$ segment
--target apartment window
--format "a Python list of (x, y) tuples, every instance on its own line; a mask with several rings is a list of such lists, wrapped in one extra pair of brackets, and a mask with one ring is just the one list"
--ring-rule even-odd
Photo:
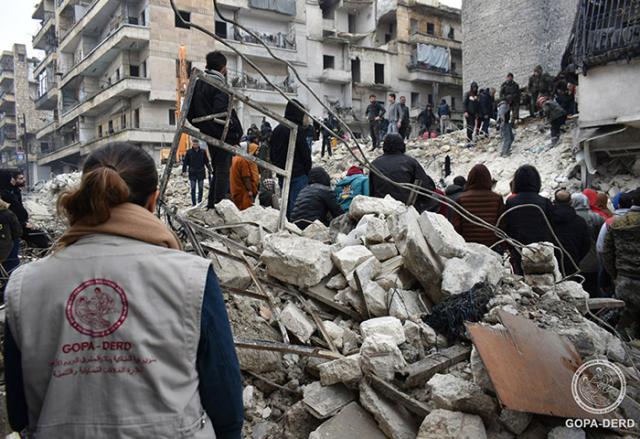
[(120, 118), (120, 128), (122, 129), (126, 129), (127, 125), (126, 114), (122, 114)]
[(223, 21), (220, 21), (216, 20), (215, 23), (215, 34), (220, 37), (226, 39), (227, 37), (227, 23)]
[(420, 95), (420, 94), (416, 92), (412, 92), (411, 95), (411, 107), (418, 107), (420, 103), (419, 101)]
[(323, 69), (334, 69), (335, 67), (335, 56), (325, 55), (323, 57)]
[(433, 35), (435, 34), (435, 27), (434, 23), (428, 22), (427, 25), (427, 33)]
[(418, 31), (418, 21), (415, 19), (410, 19), (410, 33), (413, 34), (417, 33)]
[(356, 58), (351, 60), (351, 64), (352, 82), (356, 83), (360, 83), (361, 81), (360, 59)]
[[(186, 22), (191, 22), (190, 17), (191, 13), (192, 12), (179, 10), (177, 15), (176, 13), (175, 16), (175, 27), (180, 28), (188, 29), (191, 27), (187, 24), (185, 24), (181, 21), (183, 20)], [(181, 16), (182, 20), (179, 20)]]
[(455, 30), (452, 26), (449, 30), (448, 34), (448, 38), (451, 39), (455, 39)]
[(376, 63), (374, 65), (374, 83), (379, 84), (384, 84), (384, 64), (380, 64)]
[(140, 77), (140, 66), (138, 65), (130, 65), (130, 76), (133, 77)]
[(147, 62), (145, 59), (142, 64), (142, 77), (146, 78), (147, 76)]
[(139, 21), (138, 17), (134, 17), (130, 16), (129, 18), (128, 16), (128, 23), (132, 25), (139, 25)]
[(115, 72), (116, 80), (116, 82), (120, 80), (121, 79), (120, 72), (120, 68), (117, 68)]
[(175, 109), (169, 109), (169, 125), (176, 125), (176, 114)]
[(456, 68), (457, 66), (455, 62), (451, 62), (451, 72), (454, 73), (456, 72)]
[(456, 101), (455, 97), (451, 97), (451, 104), (450, 109), (453, 111), (455, 111), (456, 105)]
[(335, 9), (332, 7), (328, 6), (323, 9), (322, 10), (322, 18), (325, 19), (334, 19), (335, 17)]
[(25, 60), (25, 55), (23, 54), (19, 54), (18, 57), (18, 61), (20, 62), (24, 62)]
[(108, 125), (108, 132), (109, 134), (113, 134), (114, 133), (113, 120), (109, 120)]
[(135, 109), (133, 113), (133, 128), (140, 128), (140, 114), (139, 109)]
[(355, 14), (349, 14), (348, 17), (348, 32), (351, 33), (356, 33), (356, 20), (357, 18)]
[(140, 25), (142, 26), (146, 26), (146, 9), (142, 11), (140, 15)]
[(99, 125), (98, 128), (98, 137), (101, 138), (103, 137), (103, 130), (102, 125)]

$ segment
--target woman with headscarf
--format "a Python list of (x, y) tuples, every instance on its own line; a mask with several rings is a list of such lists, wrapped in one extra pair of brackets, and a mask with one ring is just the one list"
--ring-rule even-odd
[[(541, 188), (541, 178), (536, 168), (530, 165), (523, 165), (516, 170), (513, 182), (513, 191), (515, 195), (507, 200), (506, 205), (507, 212), (503, 219), (501, 224), (506, 233), (512, 238), (526, 245), (538, 242), (553, 242), (553, 234), (548, 221), (551, 215), (552, 207), (550, 200), (539, 195)], [(518, 251), (511, 251), (515, 273), (521, 274), (520, 257)]]
[[(458, 204), (472, 215), (476, 216), (492, 225), (496, 225), (498, 219), (504, 210), (504, 203), (500, 195), (492, 191), (492, 178), (489, 170), (484, 164), (477, 164), (471, 170), (468, 175), (465, 191), (461, 193), (458, 199)], [(494, 232), (486, 228), (472, 223), (462, 218), (458, 213), (453, 214), (453, 224), (457, 231), (469, 242), (474, 242), (490, 246), (496, 243), (499, 239)]]
[[(241, 156), (234, 156), (232, 162), (230, 176), (230, 189), (232, 200), (239, 210), (244, 210), (252, 206), (257, 193), (260, 176), (257, 164)], [(250, 137), (248, 147), (248, 154), (255, 155), (258, 149), (255, 137)]]
[(577, 215), (583, 218), (589, 227), (591, 242), (590, 250), (584, 258), (579, 263), (581, 273), (585, 278), (583, 285), (584, 289), (593, 297), (598, 297), (601, 295), (598, 287), (598, 279), (599, 265), (597, 253), (596, 244), (600, 230), (605, 221), (603, 217), (590, 209), (588, 197), (582, 193), (575, 193), (571, 195), (571, 204), (575, 210)]
[(595, 213), (606, 219), (610, 218), (613, 214), (609, 209), (607, 205), (608, 203), (608, 199), (607, 195), (601, 192), (597, 192), (592, 189), (586, 189), (582, 192), (587, 198), (589, 202), (590, 209)]

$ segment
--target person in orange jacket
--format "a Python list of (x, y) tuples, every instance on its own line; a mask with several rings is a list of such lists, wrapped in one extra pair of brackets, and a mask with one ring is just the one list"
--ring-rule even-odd
[[(234, 156), (232, 162), (230, 180), (230, 186), (231, 196), (234, 203), (240, 210), (244, 210), (253, 205), (258, 189), (260, 178), (259, 170), (257, 164), (240, 156)], [(252, 136), (248, 140), (248, 153), (254, 156), (257, 152), (259, 147), (257, 143), (256, 138)]]

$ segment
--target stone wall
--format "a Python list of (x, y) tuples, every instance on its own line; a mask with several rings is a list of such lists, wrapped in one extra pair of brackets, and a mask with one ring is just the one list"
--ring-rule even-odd
[(508, 72), (512, 72), (520, 85), (525, 86), (535, 66), (539, 64), (552, 75), (558, 74), (561, 58), (570, 35), (577, 6), (578, 0), (494, 0), (489, 2), (481, 0), (464, 0), (462, 5), (463, 47), (463, 83), (466, 90), (472, 81), (477, 81), (480, 87), (499, 87)]

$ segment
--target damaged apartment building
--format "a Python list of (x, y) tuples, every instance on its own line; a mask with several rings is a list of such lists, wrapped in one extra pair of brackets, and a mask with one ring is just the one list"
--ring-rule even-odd
[[(159, 159), (161, 150), (170, 146), (176, 126), (176, 87), (178, 54), (181, 46), (186, 48), (188, 67), (204, 68), (206, 52), (221, 49), (228, 57), (229, 83), (248, 97), (282, 114), (287, 101), (257, 73), (255, 66), (290, 97), (299, 99), (318, 116), (326, 116), (325, 112), (282, 62), (278, 62), (250, 35), (217, 14), (210, 0), (177, 0), (176, 4), (183, 18), (210, 30), (249, 58), (255, 67), (244, 61), (227, 46), (187, 27), (175, 16), (167, 0), (40, 0), (32, 16), (43, 24), (33, 39), (34, 48), (43, 50), (46, 54), (35, 70), (37, 85), (36, 109), (51, 112), (47, 123), (35, 133), (41, 148), (37, 163), (57, 174), (77, 168), (86, 154), (109, 141), (125, 141), (140, 145)], [(343, 0), (331, 2), (296, 0), (217, 0), (221, 15), (256, 32), (276, 55), (292, 64), (320, 98), (349, 121), (356, 132), (367, 132), (364, 114), (369, 94), (376, 94), (382, 102), (391, 91), (406, 96), (413, 118), (430, 102), (436, 104), (444, 97), (452, 108), (454, 121), (462, 108), (462, 53), (460, 11), (440, 5), (437, 0)], [(237, 110), (246, 130), (252, 123), (260, 125), (263, 115), (239, 103)]]

